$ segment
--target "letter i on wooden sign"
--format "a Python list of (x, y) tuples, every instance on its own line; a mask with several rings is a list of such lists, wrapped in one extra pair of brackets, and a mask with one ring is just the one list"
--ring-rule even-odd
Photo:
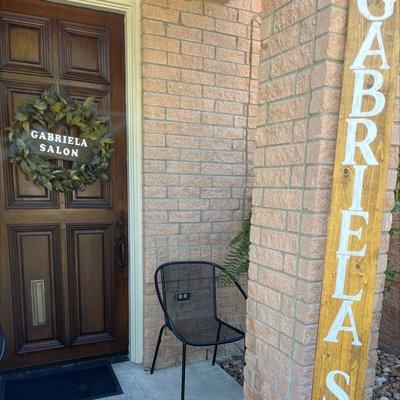
[(372, 322), (373, 302), (375, 292), (377, 261), (381, 236), (381, 226), (394, 118), (400, 47), (400, 0), (349, 0), (348, 30), (346, 44), (342, 94), (340, 107), (332, 188), (330, 214), (328, 224), (321, 305), (312, 395), (312, 400), (363, 400)]

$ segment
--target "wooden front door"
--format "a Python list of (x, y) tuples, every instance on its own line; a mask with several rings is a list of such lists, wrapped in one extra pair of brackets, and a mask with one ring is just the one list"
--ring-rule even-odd
[[(127, 353), (128, 341), (128, 312), (126, 236), (127, 232), (125, 105), (124, 90), (124, 21), (121, 15), (62, 5), (40, 0), (0, 0), (0, 129), (1, 135), (0, 172), (0, 325), (4, 330), (7, 341), (6, 355), (0, 363), (1, 370), (108, 354)], [(109, 181), (104, 184), (94, 184), (82, 192), (66, 193), (46, 190), (27, 181), (19, 170), (11, 166), (7, 159), (7, 141), (3, 131), (9, 124), (18, 105), (27, 98), (37, 98), (45, 90), (63, 93), (78, 99), (95, 98), (94, 105), (99, 113), (110, 117), (110, 127), (115, 143), (115, 150), (108, 173)]]

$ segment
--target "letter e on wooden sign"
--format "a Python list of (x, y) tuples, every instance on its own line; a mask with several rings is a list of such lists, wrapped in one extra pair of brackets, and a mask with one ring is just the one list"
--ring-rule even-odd
[(329, 220), (328, 225), (322, 294), (312, 396), (312, 400), (363, 400), (372, 320), (373, 302), (375, 292), (377, 260), (381, 236), (381, 226), (394, 116), (394, 106), (397, 83), (400, 46), (400, 0), (349, 0), (348, 29), (345, 56), (343, 84), (339, 118)]

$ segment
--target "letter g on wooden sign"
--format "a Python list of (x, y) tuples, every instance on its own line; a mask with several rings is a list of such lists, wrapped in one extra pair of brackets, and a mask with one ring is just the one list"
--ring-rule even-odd
[(340, 107), (330, 213), (328, 224), (320, 316), (312, 396), (312, 400), (363, 400), (376, 280), (376, 269), (381, 233), (381, 226), (394, 116), (394, 106), (397, 83), (400, 46), (400, 0), (349, 0), (348, 26), (342, 94)]

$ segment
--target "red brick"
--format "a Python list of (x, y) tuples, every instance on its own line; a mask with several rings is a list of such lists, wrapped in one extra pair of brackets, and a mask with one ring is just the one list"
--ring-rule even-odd
[(207, 59), (205, 60), (204, 61), (204, 70), (209, 72), (218, 73), (230, 74), (231, 75), (236, 75), (237, 71), (237, 65), (233, 63), (229, 62), (221, 61)]
[(276, 12), (275, 17), (274, 26), (276, 30), (280, 31), (286, 27), (290, 26), (312, 14), (314, 10), (314, 1), (310, 0), (292, 0), (286, 5), (280, 9)]
[(228, 49), (218, 48), (217, 48), (216, 52), (216, 56), (217, 60), (218, 60), (242, 64), (245, 62), (245, 53), (241, 51)]
[(186, 42), (182, 42), (181, 45), (182, 53), (196, 56), (201, 57), (214, 58), (215, 54), (215, 47), (213, 46), (202, 44)]
[(167, 87), (168, 93), (179, 95), (187, 96), (200, 97), (202, 92), (202, 87), (199, 85), (192, 84), (188, 83), (174, 82), (167, 82)]
[(188, 28), (190, 27), (185, 27), (177, 25), (169, 25), (167, 28), (167, 36), (184, 40), (199, 42), (201, 42), (202, 38), (202, 31), (198, 29)]
[(238, 13), (239, 12), (235, 9), (226, 7), (225, 6), (221, 4), (217, 4), (210, 2), (205, 2), (204, 5), (204, 11), (206, 15), (216, 18), (234, 22), (237, 21)]
[(178, 22), (179, 18), (179, 12), (174, 10), (169, 10), (163, 7), (153, 6), (154, 5), (143, 4), (142, 7), (142, 16), (143, 18), (147, 18), (164, 21), (171, 22)]
[(215, 75), (211, 73), (205, 72), (193, 71), (187, 70), (183, 70), (181, 71), (182, 81), (187, 82), (199, 84), (209, 85), (213, 85), (215, 80)]
[(182, 12), (181, 14), (181, 18), (183, 25), (208, 30), (213, 30), (215, 26), (215, 22), (214, 19), (206, 16), (199, 15)]
[(206, 44), (214, 45), (218, 47), (224, 48), (235, 49), (237, 40), (236, 37), (224, 34), (211, 31), (204, 31), (203, 34), (203, 42)]

